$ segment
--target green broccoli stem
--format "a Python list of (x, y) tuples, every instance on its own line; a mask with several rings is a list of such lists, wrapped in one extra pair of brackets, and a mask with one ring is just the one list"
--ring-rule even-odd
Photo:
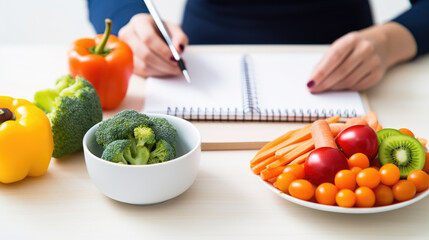
[(135, 157), (125, 155), (126, 160), (131, 164), (134, 165), (146, 165), (148, 161), (150, 156), (150, 152), (148, 148), (146, 147), (139, 147), (136, 149), (136, 153)]
[(2, 124), (4, 122), (11, 120), (15, 120), (15, 115), (7, 108), (0, 108), (0, 124)]
[(105, 49), (105, 46), (111, 33), (112, 25), (112, 23), (110, 19), (106, 19), (105, 22), (106, 27), (105, 30), (101, 43), (97, 46), (95, 47), (94, 54), (105, 56), (106, 55), (112, 50), (110, 49)]

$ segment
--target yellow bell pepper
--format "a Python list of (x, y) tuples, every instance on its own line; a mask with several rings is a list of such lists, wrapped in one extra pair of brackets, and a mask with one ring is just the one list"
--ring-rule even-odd
[(44, 112), (29, 101), (22, 99), (15, 99), (11, 97), (4, 96), (0, 96), (0, 182), (5, 183), (12, 183), (23, 179), (27, 176), (41, 176), (47, 171), (53, 152), (53, 138), (50, 123), (48, 118)]

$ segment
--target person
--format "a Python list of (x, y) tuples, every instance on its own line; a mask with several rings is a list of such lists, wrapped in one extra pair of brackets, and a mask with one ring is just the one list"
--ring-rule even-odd
[[(429, 10), (429, 0), (411, 0), (412, 7), (391, 21), (382, 24), (374, 25), (368, 0), (303, 0), (299, 1), (287, 0), (190, 0), (186, 3), (182, 25), (165, 22), (177, 50), (182, 54), (188, 44), (331, 44), (320, 61), (315, 67), (307, 84), (309, 91), (315, 93), (340, 90), (365, 90), (377, 84), (383, 77), (388, 69), (402, 62), (411, 60), (429, 51), (429, 19), (426, 15)], [(142, 0), (88, 0), (89, 16), (91, 22), (98, 33), (104, 32), (104, 18), (111, 18), (114, 24), (113, 32), (130, 45), (134, 53), (135, 73), (143, 77), (154, 76), (159, 77), (180, 74), (180, 70), (158, 31)]]

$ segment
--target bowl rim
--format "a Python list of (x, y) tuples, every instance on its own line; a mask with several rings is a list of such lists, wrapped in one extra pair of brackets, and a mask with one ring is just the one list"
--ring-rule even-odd
[[(198, 143), (190, 150), (181, 156), (172, 159), (161, 163), (141, 165), (128, 165), (115, 163), (101, 158), (97, 156), (89, 150), (86, 143), (89, 137), (89, 133), (99, 126), (103, 122), (101, 121), (92, 126), (85, 134), (83, 140), (83, 145), (84, 151), (90, 154), (96, 161), (100, 161), (106, 164), (110, 164), (113, 166), (128, 168), (153, 168), (170, 164), (172, 164), (183, 159), (197, 150), (201, 145), (202, 140), (201, 139), (201, 135), (198, 129), (190, 122), (181, 118), (175, 116), (163, 114), (155, 113), (148, 113), (142, 112), (150, 117), (155, 117), (174, 118), (187, 124), (197, 133)], [(95, 130), (94, 133), (95, 135)]]

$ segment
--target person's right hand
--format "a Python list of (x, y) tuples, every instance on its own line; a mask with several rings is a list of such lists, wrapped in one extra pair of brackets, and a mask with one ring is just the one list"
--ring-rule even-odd
[[(128, 24), (121, 28), (119, 32), (119, 38), (130, 46), (134, 55), (134, 73), (143, 77), (163, 77), (182, 74), (171, 52), (158, 30), (151, 16), (145, 13), (140, 13), (132, 17)], [(168, 30), (174, 46), (180, 55), (188, 44), (188, 38), (182, 30), (180, 26), (172, 23), (164, 22), (165, 25)]]

